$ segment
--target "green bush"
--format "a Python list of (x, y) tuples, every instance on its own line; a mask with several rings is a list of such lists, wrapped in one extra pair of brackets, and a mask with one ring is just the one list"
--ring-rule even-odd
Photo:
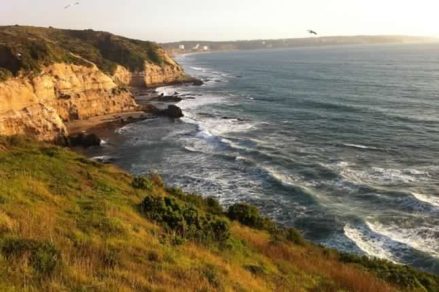
[(11, 72), (9, 70), (2, 68), (0, 68), (0, 82), (5, 81), (13, 76)]
[(223, 289), (220, 289), (222, 284), (219, 274), (216, 267), (215, 266), (210, 264), (206, 264), (201, 268), (201, 272), (202, 274), (208, 281), (212, 286), (221, 291)]
[(262, 216), (257, 208), (254, 206), (242, 203), (238, 203), (230, 206), (227, 212), (227, 216), (231, 219), (239, 222), (244, 225), (254, 228), (268, 231), (272, 237), (273, 242), (288, 241), (295, 244), (304, 245), (305, 241), (302, 237), (298, 231), (293, 228), (285, 228), (277, 224), (268, 218)]
[(167, 191), (170, 195), (179, 199), (185, 202), (192, 204), (208, 213), (216, 215), (224, 215), (224, 209), (216, 199), (211, 197), (205, 197), (198, 195), (192, 194), (188, 194), (184, 193), (181, 189), (177, 188), (168, 188)]
[(387, 282), (395, 284), (401, 287), (417, 290), (435, 291), (439, 291), (439, 276), (433, 275), (413, 269), (408, 266), (395, 264), (385, 260), (374, 258), (370, 258), (366, 256), (360, 256), (344, 253), (340, 253), (339, 260), (345, 263), (353, 263), (361, 266), (367, 270), (374, 273), (377, 276)]
[(229, 238), (230, 234), (228, 222), (217, 216), (204, 213), (193, 205), (182, 201), (172, 197), (158, 197), (148, 196), (143, 201), (140, 207), (141, 211), (145, 216), (161, 225), (169, 232), (181, 238), (195, 240), (201, 242), (224, 242)]
[(274, 224), (269, 230), (270, 233), (273, 241), (286, 241), (299, 245), (304, 245), (307, 243), (306, 242), (299, 232), (296, 229), (292, 228), (285, 228), (278, 226)]
[(160, 48), (157, 44), (145, 41), (134, 40), (106, 33), (89, 30), (67, 30), (18, 26), (0, 27), (0, 38), (2, 42), (0, 46), (0, 68), (6, 69), (0, 72), (0, 81), (6, 80), (11, 74), (16, 76), (21, 72), (32, 73), (39, 73), (44, 66), (58, 62), (71, 63), (86, 66), (91, 66), (91, 61), (106, 73), (113, 74), (118, 64), (132, 71), (143, 71), (145, 62), (150, 62), (161, 66), (165, 63)]
[(44, 241), (43, 242), (32, 240), (13, 238), (3, 239), (1, 246), (1, 253), (9, 260), (26, 256), (28, 256), (30, 264), (37, 273), (48, 276), (52, 274), (59, 265), (61, 261), (61, 257), (60, 253), (52, 243)]
[(254, 275), (256, 276), (260, 276), (266, 274), (264, 267), (257, 265), (246, 265), (243, 267)]
[(136, 189), (140, 189), (150, 191), (152, 188), (152, 182), (148, 179), (144, 177), (140, 177), (134, 177), (131, 186)]
[(269, 221), (261, 215), (258, 209), (254, 206), (242, 203), (238, 203), (230, 206), (227, 212), (227, 216), (232, 220), (238, 221), (242, 224), (253, 228), (260, 229), (265, 229)]

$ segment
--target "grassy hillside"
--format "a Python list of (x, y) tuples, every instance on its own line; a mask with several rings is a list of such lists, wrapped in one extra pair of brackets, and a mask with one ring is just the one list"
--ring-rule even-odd
[(341, 291), (438, 291), (439, 281), (437, 277), (386, 262), (342, 254), (307, 243), (294, 230), (282, 228), (265, 218), (253, 207), (239, 204), (226, 211), (214, 200), (186, 194), (177, 189), (167, 188), (158, 175), (135, 178), (113, 166), (98, 164), (68, 150), (13, 137), (0, 139), (0, 291), (57, 291), (61, 290), (84, 291)]
[(0, 30), (0, 80), (17, 74), (21, 71), (28, 72), (38, 72), (42, 66), (51, 64), (55, 62), (62, 62), (89, 65), (88, 61), (95, 63), (103, 72), (113, 73), (118, 63), (134, 71), (142, 71), (145, 60), (161, 65), (164, 61), (161, 56), (160, 47), (155, 43), (130, 39), (114, 35), (109, 33), (90, 30), (64, 30), (60, 29), (18, 26), (2, 26)]

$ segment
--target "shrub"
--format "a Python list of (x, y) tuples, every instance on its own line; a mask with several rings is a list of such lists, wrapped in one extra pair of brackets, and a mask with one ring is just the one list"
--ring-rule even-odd
[(103, 253), (101, 256), (102, 264), (106, 267), (112, 269), (116, 267), (119, 263), (119, 254), (116, 249), (108, 248), (104, 250), (103, 249)]
[(268, 220), (262, 217), (258, 209), (254, 206), (242, 203), (238, 203), (230, 206), (227, 212), (227, 216), (231, 219), (239, 222), (244, 225), (255, 228), (260, 229), (264, 229)]
[(273, 241), (286, 241), (299, 245), (304, 245), (307, 243), (306, 242), (299, 232), (296, 229), (292, 228), (285, 228), (275, 225), (269, 229)]
[(165, 185), (163, 180), (161, 176), (157, 173), (156, 172), (152, 172), (148, 174), (148, 179), (156, 186), (160, 188), (164, 188)]
[(148, 196), (142, 201), (140, 208), (142, 213), (148, 218), (156, 222), (164, 227), (166, 231), (184, 239), (192, 239), (201, 242), (224, 242), (229, 238), (230, 234), (228, 222), (218, 216), (205, 214), (200, 210), (191, 204), (184, 202), (172, 197), (158, 197)]
[(256, 276), (264, 275), (266, 273), (264, 267), (257, 265), (245, 265), (244, 268), (251, 273)]
[(345, 263), (352, 263), (357, 264), (363, 267), (385, 281), (398, 285), (398, 286), (415, 290), (439, 291), (439, 276), (432, 275), (424, 272), (418, 271), (407, 266), (395, 264), (385, 260), (366, 257), (368, 256), (359, 256), (345, 253), (341, 253), (339, 259)]
[(167, 188), (167, 192), (171, 195), (185, 202), (190, 203), (203, 210), (208, 213), (216, 215), (223, 215), (224, 211), (223, 207), (220, 204), (215, 198), (209, 197), (204, 197), (199, 195), (193, 194), (185, 194), (181, 189), (177, 188)]
[(211, 197), (208, 197), (204, 199), (208, 212), (219, 215), (224, 213), (224, 209), (216, 199)]
[(23, 239), (10, 238), (4, 240), (1, 245), (1, 252), (8, 260), (28, 256), (30, 264), (37, 273), (47, 276), (51, 275), (60, 264), (61, 260), (60, 252), (57, 249), (52, 243), (44, 241), (43, 242), (39, 241)]
[(201, 268), (201, 272), (203, 276), (207, 279), (210, 284), (217, 289), (222, 290), (218, 288), (222, 287), (221, 286), (221, 280), (219, 276), (219, 274), (215, 266), (210, 264), (206, 264)]
[(148, 252), (147, 257), (148, 261), (154, 262), (158, 262), (162, 261), (162, 258), (160, 254), (156, 251), (153, 250)]
[(240, 203), (230, 206), (227, 212), (227, 216), (231, 219), (239, 222), (244, 225), (254, 228), (268, 231), (272, 237), (273, 241), (288, 241), (295, 244), (304, 245), (305, 241), (302, 237), (298, 231), (293, 228), (285, 228), (279, 225), (272, 221), (268, 218), (262, 216), (257, 208), (254, 206), (242, 203)]
[(135, 177), (134, 178), (131, 185), (132, 185), (133, 188), (137, 189), (148, 190), (148, 191), (152, 189), (152, 185), (151, 181), (144, 177), (140, 177)]
[(161, 66), (166, 62), (158, 45), (150, 42), (140, 41), (117, 36), (104, 32), (69, 30), (34, 28), (17, 27), (0, 27), (0, 38), (2, 42), (0, 46), (0, 67), (10, 72), (0, 72), (0, 82), (12, 75), (18, 76), (19, 72), (34, 73), (40, 72), (43, 66), (49, 65), (58, 62), (71, 63), (86, 66), (90, 66), (91, 61), (106, 73), (113, 74), (118, 64), (123, 66), (134, 72), (144, 71), (145, 60)]
[(9, 70), (2, 68), (0, 68), (0, 82), (5, 81), (13, 76), (11, 72)]

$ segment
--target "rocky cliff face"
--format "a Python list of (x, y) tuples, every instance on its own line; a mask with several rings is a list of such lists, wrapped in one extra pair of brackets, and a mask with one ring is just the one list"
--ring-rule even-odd
[(135, 72), (131, 72), (125, 67), (118, 65), (113, 75), (113, 79), (120, 84), (138, 87), (153, 87), (162, 85), (188, 81), (189, 77), (184, 72), (183, 68), (177, 63), (163, 50), (159, 49), (157, 53), (162, 62), (160, 65), (153, 63), (149, 61), (145, 61), (143, 71)]
[(52, 140), (67, 134), (65, 122), (73, 120), (79, 120), (107, 114), (137, 110), (138, 107), (132, 94), (125, 88), (129, 86), (152, 87), (167, 84), (189, 81), (182, 68), (156, 43), (131, 39), (109, 33), (90, 30), (68, 30), (22, 26), (0, 26), (0, 135), (24, 134), (43, 140)]
[(133, 96), (130, 92), (118, 86), (112, 78), (102, 72), (95, 65), (90, 67), (59, 63), (45, 67), (39, 75), (34, 77), (28, 76), (20, 76), (0, 83), (0, 135), (7, 135), (22, 134), (29, 135), (41, 140), (50, 141), (67, 134), (64, 122), (77, 119), (85, 119), (95, 116), (119, 112), (129, 111), (137, 109), (137, 105)]
[(172, 83), (176, 82), (183, 81), (187, 78), (181, 66), (174, 61), (164, 50), (159, 50), (160, 57), (163, 61), (162, 67), (156, 64), (145, 62), (145, 71), (144, 79), (145, 85), (149, 87), (164, 84)]

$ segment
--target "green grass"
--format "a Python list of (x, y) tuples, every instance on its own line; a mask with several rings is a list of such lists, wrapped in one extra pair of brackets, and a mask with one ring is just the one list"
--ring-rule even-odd
[(133, 177), (113, 166), (96, 163), (68, 150), (18, 137), (0, 138), (0, 290), (13, 291), (176, 291), (429, 291), (438, 291), (439, 283), (438, 277), (409, 268), (374, 259), (343, 254), (308, 243), (293, 229), (286, 229), (265, 218), (253, 207), (243, 204), (225, 211), (216, 200), (185, 193), (175, 188), (168, 188), (157, 173), (142, 177)]
[(132, 71), (142, 71), (144, 67), (144, 62), (148, 61), (162, 66), (165, 62), (161, 49), (157, 44), (150, 42), (130, 39), (114, 35), (109, 33), (90, 30), (68, 30), (21, 26), (2, 26), (0, 30), (0, 81), (5, 80), (11, 76), (16, 76), (21, 72), (37, 74), (45, 66), (59, 62), (70, 63), (79, 65), (90, 66), (90, 62), (95, 64), (106, 73), (113, 74), (118, 64), (123, 66)]

